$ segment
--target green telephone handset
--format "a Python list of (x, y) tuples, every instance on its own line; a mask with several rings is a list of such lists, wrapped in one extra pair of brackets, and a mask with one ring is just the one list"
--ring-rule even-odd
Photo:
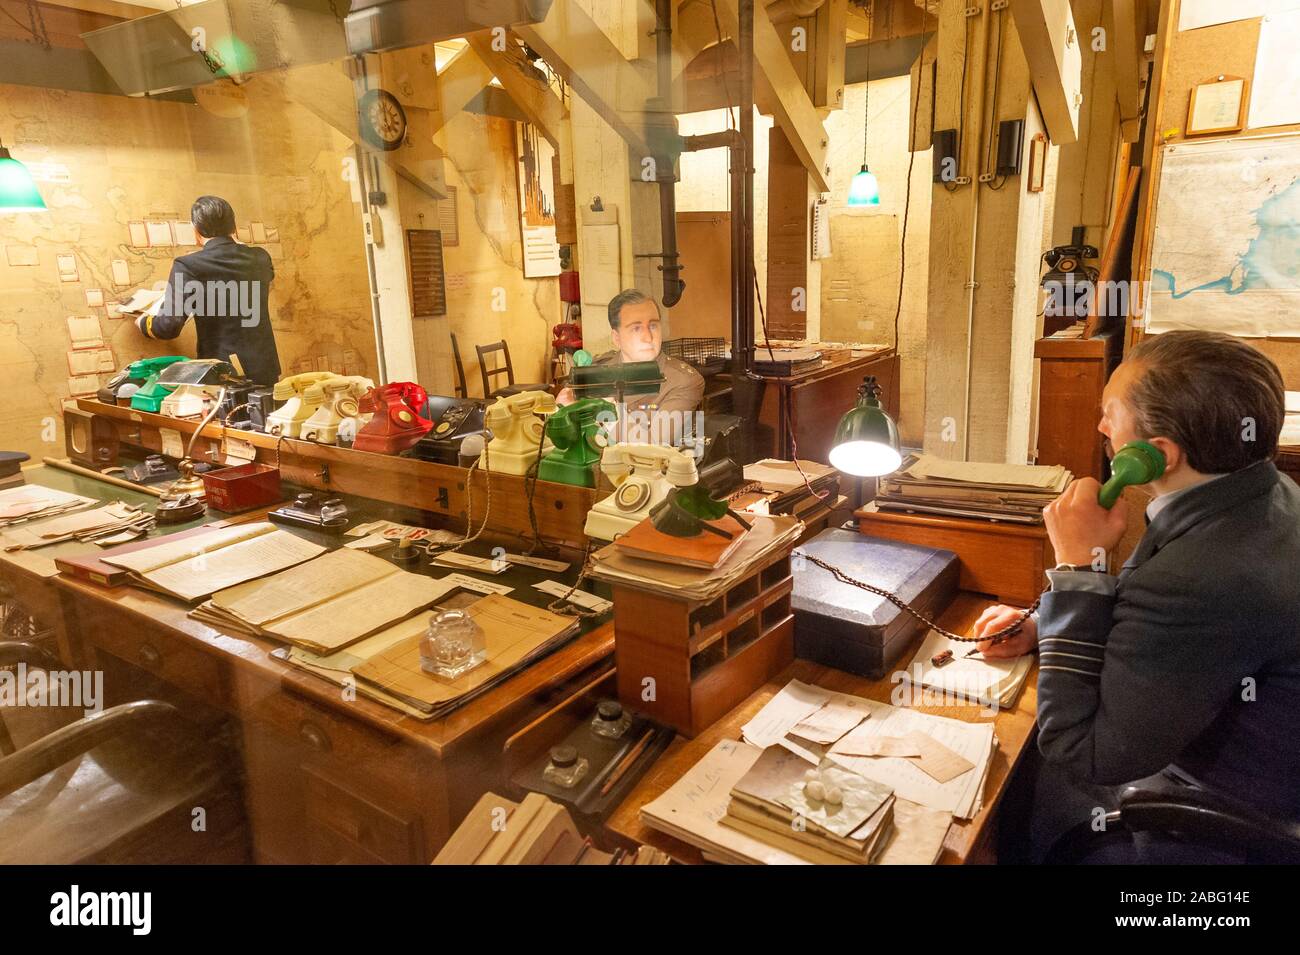
[(1164, 472), (1166, 464), (1163, 452), (1145, 441), (1133, 441), (1120, 448), (1111, 461), (1111, 476), (1101, 488), (1098, 495), (1098, 504), (1107, 509), (1112, 508), (1125, 486), (1145, 484), (1160, 477)]

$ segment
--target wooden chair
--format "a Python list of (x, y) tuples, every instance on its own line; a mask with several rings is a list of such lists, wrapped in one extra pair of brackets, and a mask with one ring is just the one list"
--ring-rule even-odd
[[(476, 345), (483, 385), (484, 397), (497, 398), (533, 390), (547, 390), (549, 386), (544, 383), (515, 383), (513, 370), (507, 341), (503, 340), (484, 346)], [(502, 365), (489, 368), (485, 358), (496, 352), (502, 352)], [(493, 386), (492, 380), (504, 374), (506, 378), (506, 384)]]
[(456, 380), (455, 391), (456, 398), (468, 398), (467, 386), (462, 358), (459, 351), (457, 338), (455, 334), (450, 334)]
[[(52, 706), (0, 708), (0, 864), (250, 862), (247, 824), (235, 763), (226, 747), (198, 737), (174, 705), (156, 700), (136, 700), (87, 715)], [(56, 670), (60, 665), (46, 651), (28, 642), (0, 642), (0, 668), (24, 663), (28, 669)], [(203, 831), (195, 831), (193, 809), (199, 805), (205, 810)]]

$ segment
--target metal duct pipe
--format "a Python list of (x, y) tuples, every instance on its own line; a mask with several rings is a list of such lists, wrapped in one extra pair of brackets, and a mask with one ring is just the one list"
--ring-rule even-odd
[[(675, 154), (666, 152), (656, 158), (656, 175), (659, 191), (661, 226), (661, 248), (663, 283), (662, 305), (666, 308), (671, 308), (680, 302), (686, 284), (680, 279), (681, 269), (677, 244), (675, 190)], [(656, 15), (657, 97), (660, 108), (672, 115), (672, 70), (671, 23), (673, 0), (655, 0)], [(675, 137), (675, 115), (671, 121)]]
[(776, 25), (796, 19), (811, 17), (822, 7), (826, 0), (776, 0), (767, 6), (767, 12), (770, 20)]

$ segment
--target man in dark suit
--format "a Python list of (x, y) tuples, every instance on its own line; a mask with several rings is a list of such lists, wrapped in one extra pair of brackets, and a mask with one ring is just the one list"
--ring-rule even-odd
[[(1039, 648), (1038, 719), (1041, 760), (1028, 760), (1029, 813), (1008, 818), (1008, 826), (1029, 823), (1028, 858), (1039, 858), (1063, 830), (1109, 812), (1125, 784), (1142, 780), (1142, 788), (1192, 786), (1227, 796), (1278, 818), (1300, 821), (1300, 786), (1294, 774), (1300, 763), (1300, 489), (1273, 464), (1284, 415), (1284, 388), (1277, 368), (1267, 357), (1240, 339), (1208, 332), (1172, 332), (1145, 339), (1116, 371), (1104, 391), (1100, 429), (1112, 450), (1136, 439), (1155, 445), (1166, 457), (1166, 472), (1148, 486), (1155, 495), (1146, 508), (1147, 530), (1116, 578), (1106, 572), (1107, 559), (1127, 527), (1124, 501), (1108, 512), (1097, 503), (1098, 481), (1079, 478), (1044, 513), (1057, 561), (1037, 617), (1007, 643), (980, 645), (988, 657), (1012, 656)], [(1141, 837), (1105, 856), (1105, 861), (1234, 861), (1165, 839)], [(974, 635), (992, 632), (1010, 621), (1013, 609), (995, 606), (978, 621)]]
[(268, 308), (269, 290), (275, 274), (271, 259), (265, 250), (235, 242), (236, 221), (233, 209), (225, 199), (204, 195), (193, 203), (191, 217), (201, 244), (200, 251), (175, 259), (158, 315), (141, 317), (136, 324), (146, 336), (157, 339), (175, 339), (191, 316), (196, 322), (198, 358), (228, 360), (234, 355), (247, 378), (264, 385), (278, 381), (281, 370)]

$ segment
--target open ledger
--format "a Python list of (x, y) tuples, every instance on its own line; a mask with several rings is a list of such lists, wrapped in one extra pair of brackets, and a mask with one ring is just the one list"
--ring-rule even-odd
[(433, 603), (445, 590), (435, 579), (403, 570), (379, 557), (358, 550), (342, 548), (273, 575), (224, 589), (191, 612), (191, 616), (213, 625), (282, 641), (318, 653), (329, 653), (349, 645)]
[(158, 545), (116, 555), (102, 555), (102, 562), (126, 569), (132, 583), (193, 603), (228, 587), (280, 571), (320, 555), (326, 549), (278, 528), (266, 521), (218, 529), (197, 536), (174, 540), (163, 539)]

